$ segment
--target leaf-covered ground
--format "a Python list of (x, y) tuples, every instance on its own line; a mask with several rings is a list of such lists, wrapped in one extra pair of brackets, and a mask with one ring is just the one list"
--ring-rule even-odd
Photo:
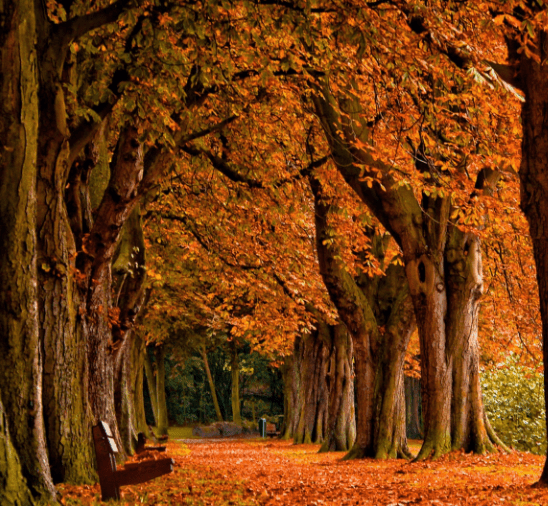
[[(525, 453), (500, 454), (481, 456), (450, 454), (435, 462), (413, 463), (402, 461), (377, 461), (373, 460), (341, 461), (342, 453), (318, 454), (318, 445), (298, 445), (276, 440), (195, 440), (188, 439), (168, 442), (168, 454), (177, 462), (173, 473), (142, 485), (122, 487), (122, 504), (127, 505), (299, 505), (406, 505), (422, 504), (443, 505), (548, 505), (548, 489), (531, 487), (540, 475), (544, 458)], [(99, 486), (80, 487), (61, 485), (63, 505), (99, 504)]]

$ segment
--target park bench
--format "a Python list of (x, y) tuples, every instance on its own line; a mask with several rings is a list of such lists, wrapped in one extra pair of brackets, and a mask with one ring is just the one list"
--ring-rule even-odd
[(280, 433), (281, 432), (277, 431), (276, 425), (273, 423), (266, 423), (266, 435), (270, 437), (275, 437), (280, 435)]
[(100, 421), (97, 425), (93, 427), (93, 434), (101, 492), (103, 501), (111, 499), (120, 500), (120, 486), (137, 484), (145, 482), (168, 473), (172, 471), (174, 462), (171, 458), (144, 461), (137, 463), (129, 463), (125, 465), (123, 469), (117, 469), (116, 465), (115, 456), (119, 451), (111, 430), (107, 423)]
[(141, 432), (139, 433), (138, 434), (138, 438), (136, 447), (135, 452), (138, 454), (142, 453), (146, 451), (154, 451), (163, 452), (167, 451), (165, 446), (146, 446), (146, 439), (145, 435)]

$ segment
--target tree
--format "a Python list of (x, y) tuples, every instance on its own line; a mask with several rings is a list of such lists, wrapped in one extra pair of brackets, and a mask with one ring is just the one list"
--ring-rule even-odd
[(285, 364), (284, 379), (285, 388), (284, 437), (293, 439), (296, 444), (322, 443), (321, 451), (348, 451), (354, 442), (356, 431), (354, 401), (353, 357), (352, 342), (343, 323), (330, 324), (323, 320), (319, 312), (311, 308), (311, 312), (316, 316), (315, 329), (296, 337), (292, 358)]
[(386, 275), (382, 272), (388, 239), (372, 232), (370, 239), (369, 251), (360, 252), (368, 257), (369, 266), (358, 265), (356, 275), (352, 275), (350, 265), (342, 263), (343, 254), (333, 228), (333, 219), (339, 209), (333, 202), (319, 176), (314, 173), (309, 176), (315, 204), (316, 228), (316, 241), (321, 272), (331, 297), (348, 329), (353, 341), (356, 376), (357, 428), (356, 442), (347, 458), (372, 456), (377, 458), (396, 457), (410, 457), (405, 430), (405, 406), (403, 372), (403, 364), (408, 342), (415, 328), (413, 308), (401, 265), (392, 265), (386, 268)]
[(221, 422), (224, 420), (222, 415), (217, 397), (215, 385), (210, 369), (208, 360), (207, 356), (207, 352), (205, 343), (200, 350), (200, 354), (201, 354), (210, 389), (218, 421)]
[[(492, 6), (497, 16), (494, 20), (504, 27), (503, 33), (508, 49), (508, 64), (498, 67), (499, 72), (505, 80), (523, 92), (524, 100), (521, 115), (523, 133), (521, 149), (522, 155), (520, 166), (521, 196), (521, 207), (529, 223), (537, 272), (543, 339), (543, 359), (545, 366), (548, 362), (548, 273), (547, 240), (544, 229), (548, 214), (546, 199), (548, 188), (546, 181), (546, 156), (548, 152), (548, 131), (544, 123), (544, 112), (548, 98), (546, 79), (547, 71), (543, 62), (545, 58), (547, 34), (541, 20), (546, 14), (542, 5), (531, 2), (510, 2), (502, 6)], [(548, 464), (545, 464), (539, 483), (548, 485)], [(545, 375), (544, 383), (545, 393), (545, 402), (548, 402), (548, 380)]]
[(0, 328), (2, 347), (0, 393), (2, 397), (2, 445), (8, 456), (2, 463), (2, 475), (8, 504), (30, 503), (32, 495), (45, 499), (56, 497), (47, 460), (47, 451), (40, 391), (42, 368), (40, 356), (39, 325), (37, 301), (38, 289), (37, 279), (36, 194), (35, 186), (38, 136), (37, 120), (38, 114), (38, 78), (35, 65), (37, 55), (35, 50), (37, 21), (32, 2), (11, 2), (5, 6), (7, 14), (0, 19), (1, 67), (0, 83), (4, 94), (1, 107), (0, 136), (2, 151), (0, 158), (0, 227), (4, 240), (0, 258), (0, 272), (5, 286), (0, 293)]

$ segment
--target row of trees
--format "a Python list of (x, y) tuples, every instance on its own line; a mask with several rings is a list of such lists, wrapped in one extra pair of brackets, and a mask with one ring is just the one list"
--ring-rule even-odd
[[(515, 95), (522, 100), (521, 203), (530, 224), (538, 276), (542, 329), (548, 329), (545, 217), (545, 85), (545, 11), (539, 2), (484, 3), (400, 1), (323, 3), (182, 1), (105, 2), (8, 0), (1, 10), (0, 232), (4, 241), (0, 256), (0, 394), (3, 495), (9, 505), (56, 500), (54, 482), (88, 482), (94, 479), (91, 425), (105, 419), (129, 452), (136, 432), (145, 425), (141, 394), (146, 341), (134, 328), (141, 317), (145, 327), (166, 317), (181, 320), (184, 332), (225, 332), (272, 356), (285, 354), (299, 335), (292, 371), (294, 390), (290, 432), (298, 438), (322, 434), (326, 449), (346, 449), (353, 435), (351, 355), (355, 362), (357, 408), (356, 441), (350, 455), (383, 457), (408, 454), (402, 424), (404, 354), (415, 324), (419, 331), (426, 439), (418, 458), (436, 457), (454, 448), (488, 452), (498, 440), (484, 415), (479, 378), (478, 315), (483, 286), (481, 238), (496, 237), (488, 246), (502, 258), (508, 252), (494, 232), (500, 225), (501, 188), (512, 181), (515, 146)], [(145, 253), (151, 242), (167, 249), (153, 255), (166, 264), (178, 258), (161, 293), (165, 304), (149, 300), (162, 283), (160, 269), (147, 272)], [(313, 389), (327, 401), (321, 414), (302, 403)], [(161, 341), (162, 321), (150, 330)], [(507, 278), (505, 286), (513, 298), (517, 290)], [(521, 92), (505, 91), (503, 80)]]

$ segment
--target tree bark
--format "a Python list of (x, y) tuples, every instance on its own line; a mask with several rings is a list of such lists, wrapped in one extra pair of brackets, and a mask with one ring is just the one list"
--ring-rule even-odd
[(137, 431), (145, 434), (148, 439), (152, 437), (146, 420), (146, 416), (144, 398), (144, 365), (146, 354), (146, 344), (142, 336), (138, 331), (134, 336), (135, 342), (135, 350), (139, 350), (134, 356), (134, 371), (135, 375), (134, 388), (134, 393), (135, 427)]
[(317, 325), (318, 329), (311, 334), (296, 337), (293, 357), (294, 377), (299, 379), (293, 383), (294, 390), (293, 396), (295, 409), (293, 415), (291, 434), (295, 444), (323, 443), (325, 436), (325, 431), (327, 427), (328, 408), (328, 393), (326, 380), (329, 356), (331, 346), (328, 326), (318, 320)]
[(156, 347), (156, 390), (158, 415), (157, 424), (157, 431), (158, 435), (163, 436), (168, 434), (168, 417), (165, 390), (165, 358), (166, 354), (165, 345), (160, 345)]
[(445, 324), (446, 320), (447, 304), (445, 287), (443, 254), (438, 250), (422, 256), (416, 262), (409, 262), (406, 268), (416, 314), (421, 350), (421, 380), (425, 438), (417, 458), (438, 457), (451, 450), (451, 367), (446, 361), (447, 345)]
[[(484, 426), (485, 415), (481, 393), (479, 363), (478, 330), (478, 320), (480, 305), (480, 298), (483, 292), (481, 249), (479, 238), (471, 234), (466, 234), (451, 226), (445, 255), (447, 272), (448, 305), (452, 310), (448, 312), (447, 331), (453, 376), (451, 434), (451, 442), (454, 449), (463, 449), (468, 452), (482, 453), (495, 450)], [(476, 426), (480, 430), (473, 430)]]
[(0, 295), (0, 412), (0, 432), (4, 437), (1, 444), (8, 452), (0, 465), (3, 469), (0, 474), (8, 492), (4, 496), (9, 504), (30, 504), (34, 498), (46, 502), (55, 502), (56, 494), (49, 467), (44, 426), (42, 399), (42, 357), (40, 349), (37, 272), (36, 201), (36, 175), (38, 136), (38, 85), (36, 43), (37, 39), (37, 21), (34, 1), (8, 1), (3, 4), (0, 19), (0, 87), (2, 94), (0, 105), (0, 143), (2, 150), (0, 157), (0, 234), (2, 241), (0, 252), (0, 277), (2, 284)]
[(153, 369), (152, 362), (147, 351), (144, 358), (144, 364), (145, 374), (147, 382), (147, 386), (151, 402), (152, 408), (156, 426), (158, 423), (158, 403), (157, 394), (156, 377)]
[(242, 423), (240, 408), (239, 378), (240, 370), (239, 372), (238, 353), (236, 343), (233, 339), (229, 344), (231, 356), (231, 392), (232, 414), (232, 421), (240, 426)]
[[(148, 433), (144, 412), (143, 387), (143, 370), (146, 347), (140, 336), (135, 333), (134, 326), (137, 319), (141, 320), (145, 313), (151, 290), (143, 289), (146, 278), (145, 261), (145, 247), (139, 206), (136, 206), (124, 225), (122, 237), (119, 243), (113, 268), (116, 278), (113, 289), (117, 295), (113, 306), (119, 309), (119, 323), (114, 328), (117, 335), (112, 337), (122, 343), (120, 347), (115, 353), (115, 398), (116, 414), (123, 445), (127, 452), (133, 453), (138, 432)], [(138, 409), (142, 411), (142, 416), (137, 416)]]
[(215, 385), (209, 366), (205, 345), (203, 345), (200, 350), (201, 355), (203, 360), (207, 378), (211, 393), (218, 421), (222, 423), (223, 419), (216, 393)]
[[(544, 63), (548, 52), (548, 34), (545, 30), (537, 29), (532, 51), (536, 52), (539, 59), (538, 63), (521, 51), (519, 43), (510, 36), (507, 39), (510, 61), (515, 63), (515, 73), (519, 78), (525, 99), (522, 107), (521, 120), (523, 128), (522, 147), (522, 156), (520, 170), (521, 207), (529, 222), (537, 273), (543, 334), (543, 361), (545, 369), (548, 365), (548, 129), (546, 125), (546, 112), (548, 108), (548, 69)], [(539, 485), (548, 486), (548, 458), (539, 481)], [(545, 400), (548, 406), (548, 375), (544, 374)]]
[(328, 367), (326, 379), (328, 395), (328, 409), (327, 424), (323, 443), (320, 452), (335, 451), (349, 451), (352, 447), (356, 438), (355, 409), (353, 369), (353, 351), (351, 338), (343, 323), (330, 328), (333, 334), (331, 351), (328, 361)]
[[(391, 266), (385, 280), (391, 289), (397, 288), (397, 297), (392, 305), (379, 353), (377, 369), (377, 409), (376, 458), (410, 458), (411, 454), (407, 445), (405, 392), (403, 368), (406, 352), (410, 338), (415, 329), (414, 308), (406, 285), (396, 271), (401, 270), (396, 266)], [(385, 293), (384, 301), (390, 297)], [(396, 279), (397, 285), (393, 286)]]
[(422, 439), (423, 435), (422, 423), (420, 413), (420, 380), (413, 377), (408, 376), (404, 377), (405, 383), (406, 421), (407, 433), (410, 438), (417, 439)]
[(293, 438), (293, 420), (295, 416), (295, 406), (296, 400), (293, 393), (297, 390), (294, 384), (297, 379), (294, 373), (294, 359), (293, 354), (285, 357), (283, 365), (281, 367), (282, 376), (284, 385), (284, 418), (283, 425), (281, 429), (281, 438), (287, 440)]
[(23, 476), (20, 461), (16, 451), (12, 443), (7, 422), (7, 415), (0, 401), (0, 457), (0, 489), (2, 492), (2, 502), (7, 506), (19, 506), (33, 503), (33, 499), (27, 484)]
[[(144, 360), (146, 352), (146, 344), (137, 331), (133, 329), (128, 330), (121, 347), (117, 352), (115, 358), (115, 398), (116, 414), (122, 442), (127, 453), (132, 454), (135, 449), (138, 433), (142, 432), (148, 436), (149, 432), (145, 415), (143, 391)], [(144, 312), (143, 306), (147, 303), (150, 290), (143, 293), (137, 307), (133, 307), (137, 313)]]

